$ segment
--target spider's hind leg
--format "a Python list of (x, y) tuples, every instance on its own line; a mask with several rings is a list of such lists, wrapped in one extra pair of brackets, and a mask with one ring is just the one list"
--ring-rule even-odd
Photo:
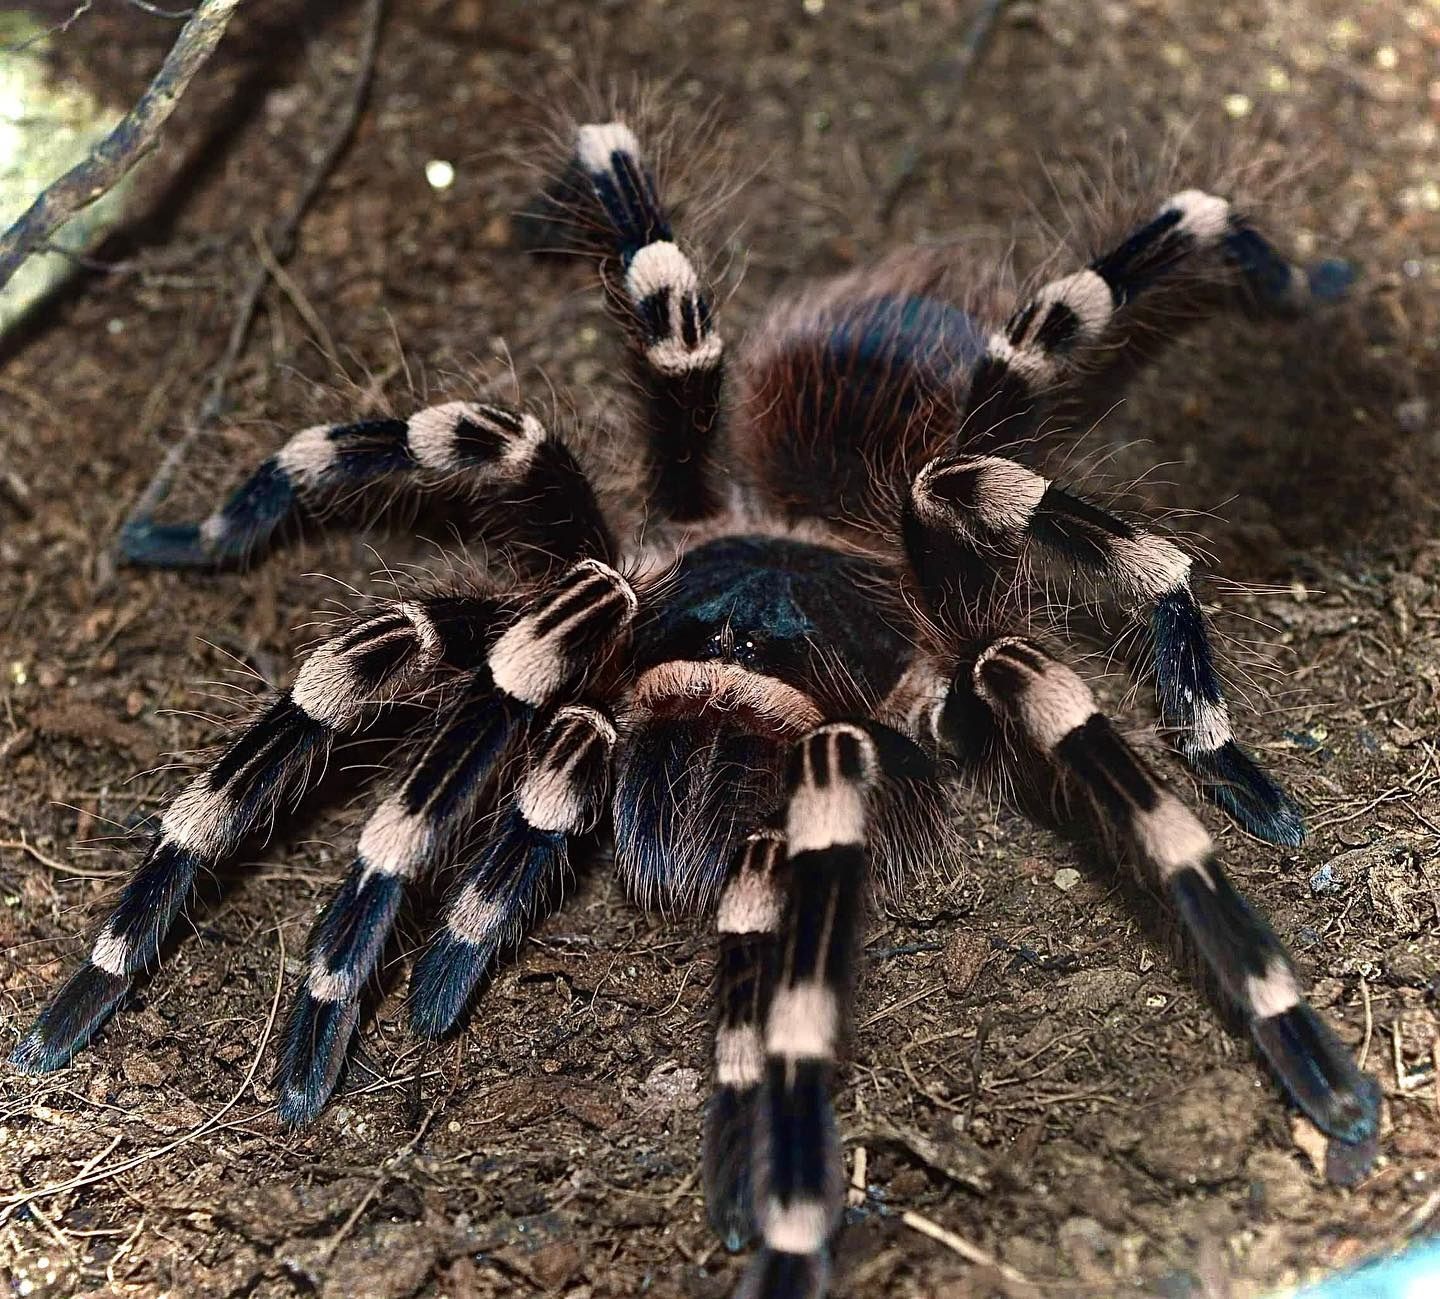
[(1089, 689), (1077, 675), (1028, 641), (1009, 638), (995, 641), (979, 656), (970, 682), (957, 682), (957, 689), (972, 689), (1002, 723), (1012, 728), (1063, 776), (1091, 796), (1100, 814), (1132, 844), (1143, 865), (1166, 888), (1186, 928), (1227, 997), (1243, 1012), (1253, 1037), (1295, 1103), (1325, 1132), (1347, 1143), (1364, 1144), (1377, 1133), (1380, 1091), (1374, 1079), (1359, 1070), (1346, 1049), (1305, 1000), (1291, 960), (1268, 922), (1238, 894), (1222, 870), (1215, 844), (1199, 820), (1163, 785), (1097, 710)]
[(1233, 309), (1252, 316), (1293, 317), (1312, 302), (1342, 297), (1348, 280), (1341, 263), (1324, 262), (1309, 272), (1291, 262), (1227, 199), (1192, 188), (1170, 195), (1152, 217), (1093, 258), (1085, 268), (1046, 282), (1019, 303), (1003, 327), (991, 334), (971, 378), (965, 405), (966, 434), (956, 441), (973, 450), (1012, 447), (1036, 434), (1058, 406), (1088, 411), (1112, 404), (1124, 382), (1168, 341), (1216, 310)]

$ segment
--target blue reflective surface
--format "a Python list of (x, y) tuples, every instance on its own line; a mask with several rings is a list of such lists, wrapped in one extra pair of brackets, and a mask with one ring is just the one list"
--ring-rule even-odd
[(1440, 1299), (1440, 1238), (1431, 1238), (1416, 1245), (1405, 1253), (1375, 1261), (1295, 1292), (1292, 1299)]

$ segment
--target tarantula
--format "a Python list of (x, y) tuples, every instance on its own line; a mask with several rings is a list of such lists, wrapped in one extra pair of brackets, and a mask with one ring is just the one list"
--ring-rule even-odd
[[(774, 312), (730, 377), (706, 285), (679, 245), (633, 131), (615, 121), (579, 127), (567, 172), (547, 191), (544, 221), (582, 231), (604, 265), (608, 305), (629, 341), (648, 482), (647, 523), (621, 530), (566, 443), (526, 410), (466, 401), (297, 433), (200, 524), (134, 523), (122, 540), (131, 561), (177, 567), (238, 562), (336, 495), (404, 482), (471, 489), (496, 540), (537, 571), (510, 589), (447, 590), (387, 605), (328, 639), (173, 802), (82, 965), (47, 1005), (11, 1057), (23, 1070), (55, 1070), (86, 1044), (155, 958), (195, 880), (317, 779), (334, 744), (369, 728), (384, 708), (446, 684), (421, 748), (365, 821), (353, 863), (316, 924), (280, 1051), (278, 1114), (289, 1125), (312, 1120), (333, 1092), (404, 892), (448, 855), (461, 858), (438, 928), (412, 966), (410, 1023), (426, 1039), (453, 1029), (482, 976), (560, 891), (574, 846), (609, 824), (619, 876), (642, 903), (715, 910), (719, 939), (713, 1094), (703, 1136), (709, 1216), (730, 1248), (761, 1240), (739, 1292), (756, 1299), (822, 1295), (843, 1189), (831, 1093), (872, 873), (893, 889), (948, 836), (965, 778), (997, 764), (1079, 794), (1157, 880), (1291, 1098), (1329, 1135), (1361, 1145), (1377, 1130), (1378, 1090), (1307, 1003), (1281, 941), (1227, 880), (1209, 832), (1102, 716), (1082, 678), (1025, 634), (1023, 591), (1045, 558), (1097, 582), (1148, 627), (1161, 724), (1210, 797), (1251, 836), (1289, 846), (1304, 834), (1298, 807), (1235, 740), (1187, 554), (1162, 535), (1052, 483), (1023, 461), (1061, 402), (1109, 397), (1166, 333), (1219, 307), (1286, 316), (1304, 304), (1313, 287), (1225, 198), (1185, 189), (1083, 268), (1042, 284), (1001, 324), (955, 302), (944, 276), (915, 258), (825, 285)], [(479, 849), (459, 852), (465, 834), (492, 808)]]

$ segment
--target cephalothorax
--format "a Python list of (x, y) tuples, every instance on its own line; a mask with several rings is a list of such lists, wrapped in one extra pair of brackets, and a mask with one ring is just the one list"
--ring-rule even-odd
[(710, 1217), (731, 1248), (760, 1238), (741, 1293), (766, 1299), (821, 1295), (843, 1187), (830, 1096), (870, 878), (901, 888), (912, 864), (948, 842), (967, 777), (989, 764), (1028, 765), (1082, 796), (1158, 881), (1291, 1097), (1324, 1131), (1353, 1144), (1374, 1136), (1379, 1092), (1308, 1005), (1281, 942), (1227, 882), (1208, 832), (1102, 717), (1080, 677), (1025, 635), (1023, 590), (1037, 560), (1051, 558), (1099, 584), (1149, 626), (1162, 725), (1214, 801), (1256, 838), (1293, 845), (1303, 834), (1298, 808), (1235, 741), (1186, 555), (1169, 540), (1049, 482), (1024, 460), (1058, 404), (1106, 397), (1169, 330), (1218, 307), (1285, 315), (1304, 304), (1310, 284), (1224, 199), (1192, 189), (1175, 194), (1087, 267), (1040, 285), (1006, 320), (985, 321), (955, 298), (943, 263), (919, 256), (829, 284), (776, 311), (730, 372), (704, 284), (673, 232), (633, 132), (614, 122), (580, 127), (571, 167), (548, 193), (547, 222), (571, 221), (604, 259), (609, 302), (630, 343), (649, 487), (640, 521), (601, 498), (562, 439), (523, 410), (471, 401), (298, 433), (199, 525), (134, 524), (123, 540), (132, 561), (175, 566), (224, 564), (252, 554), (295, 515), (371, 485), (465, 486), (523, 577), (512, 590), (438, 592), (382, 607), (328, 639), (175, 800), (82, 966), (48, 1004), (11, 1058), (26, 1070), (56, 1069), (85, 1044), (151, 963), (200, 871), (215, 867), (317, 777), (336, 740), (365, 731), (387, 705), (423, 694), (439, 701), (417, 757), (382, 795), (361, 831), (355, 860), (315, 928), (281, 1052), (278, 1110), (288, 1124), (309, 1121), (331, 1096), (404, 893), (493, 809), (482, 849), (463, 855), (438, 927), (412, 968), (409, 999), (414, 1030), (432, 1038), (455, 1026), (481, 976), (559, 890), (576, 840), (609, 827), (620, 877), (641, 902), (715, 909), (720, 939), (714, 1090), (703, 1142)]

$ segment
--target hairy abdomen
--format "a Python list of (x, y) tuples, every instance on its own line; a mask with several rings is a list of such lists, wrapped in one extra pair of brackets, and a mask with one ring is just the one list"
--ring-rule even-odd
[(763, 500), (789, 517), (819, 517), (838, 524), (851, 520), (893, 525), (908, 480), (927, 459), (947, 448), (958, 427), (968, 373), (984, 348), (984, 331), (971, 315), (933, 297), (917, 293), (846, 293), (843, 282), (833, 291), (778, 312), (744, 361), (742, 419), (737, 429), (737, 447)]

